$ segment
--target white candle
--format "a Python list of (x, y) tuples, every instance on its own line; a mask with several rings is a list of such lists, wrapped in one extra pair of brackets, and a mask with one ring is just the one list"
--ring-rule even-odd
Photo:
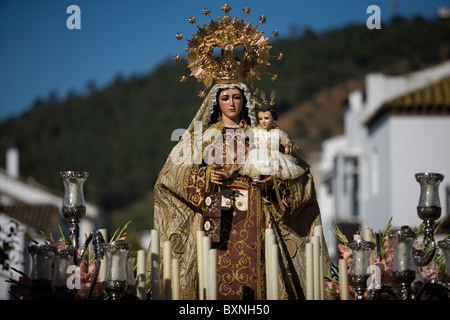
[(364, 241), (371, 242), (373, 242), (373, 234), (372, 229), (366, 228), (364, 230)]
[(313, 254), (313, 244), (311, 243), (306, 243), (306, 277), (307, 281), (306, 288), (306, 299), (309, 300), (313, 300), (314, 298), (314, 275)]
[(203, 236), (202, 241), (202, 247), (203, 265), (202, 267), (203, 271), (203, 286), (204, 296), (207, 300), (208, 296), (207, 291), (209, 287), (208, 284), (208, 263), (209, 251), (211, 248), (211, 238), (208, 236)]
[(61, 287), (67, 284), (67, 270), (69, 266), (73, 264), (73, 262), (69, 263), (69, 260), (73, 260), (71, 259), (66, 256), (57, 255), (54, 259), (55, 262), (59, 262), (60, 263), (55, 263), (54, 268), (54, 274), (53, 283), (55, 287)]
[(339, 259), (339, 282), (341, 295), (341, 300), (348, 300), (349, 298), (348, 283), (348, 268), (347, 261), (344, 259)]
[(353, 240), (357, 241), (355, 240), (362, 240), (362, 238), (360, 234), (359, 233), (356, 233), (355, 235), (354, 233)]
[(436, 200), (435, 202), (434, 197), (435, 199), (434, 190), (434, 185), (431, 183), (427, 183), (426, 186), (426, 199), (425, 206), (431, 206), (435, 205)]
[(197, 235), (196, 233), (197, 239), (197, 264), (198, 268), (199, 284), (199, 298), (200, 300), (204, 300), (204, 292), (203, 287), (204, 289), (203, 270), (203, 256), (202, 243), (202, 239), (205, 235), (205, 232), (201, 230), (197, 230)]
[(319, 253), (319, 285), (320, 299), (324, 301), (324, 271), (322, 255), (324, 243), (323, 229), (322, 225), (319, 225), (314, 227), (314, 235), (319, 237), (319, 246), (320, 244)]
[(407, 256), (408, 254), (407, 242), (403, 241), (398, 241), (398, 249), (397, 249), (399, 265), (399, 270), (397, 271), (403, 271), (408, 270), (408, 258)]
[[(375, 255), (373, 251), (374, 250), (371, 250), (369, 258), (369, 265), (371, 277), (370, 278), (370, 284), (368, 287), (372, 287), (376, 284), (377, 279), (376, 275), (374, 271), (375, 269), (374, 265)], [(370, 242), (374, 242), (374, 238), (372, 229), (368, 228), (364, 228), (364, 241)]]
[[(100, 264), (99, 277), (99, 283), (104, 282), (106, 275), (106, 270), (107, 266), (106, 259), (106, 255), (104, 255), (104, 256), (101, 260)], [(106, 244), (108, 242), (107, 233), (107, 229), (99, 229), (99, 231), (102, 235), (103, 238)]]
[(266, 229), (265, 230), (265, 262), (266, 282), (266, 289), (267, 299), (270, 299), (271, 290), (270, 289), (270, 284), (271, 286), (270, 279), (270, 266), (269, 268), (270, 262), (270, 252), (269, 248), (271, 243), (274, 243), (275, 235), (274, 237), (274, 232), (272, 228), (268, 228)]
[(210, 249), (208, 253), (208, 262), (209, 266), (208, 271), (208, 300), (217, 300), (217, 249)]
[(353, 258), (354, 274), (357, 275), (361, 275), (365, 273), (367, 271), (363, 269), (365, 264), (364, 261), (364, 251), (362, 250), (353, 250)]
[(311, 238), (311, 242), (313, 245), (313, 266), (314, 272), (313, 270), (314, 288), (314, 300), (320, 300), (321, 295), (320, 288), (320, 267), (319, 269), (320, 263), (320, 240), (318, 236), (312, 236)]
[(172, 296), (171, 283), (171, 271), (172, 255), (171, 242), (170, 240), (166, 240), (163, 244), (163, 269), (164, 291), (164, 299), (166, 300), (170, 300)]
[(271, 292), (272, 290), (271, 299), (274, 300), (278, 300), (279, 298), (279, 285), (278, 278), (279, 264), (278, 249), (278, 245), (275, 243), (270, 246), (270, 247), (271, 271)]
[(137, 255), (137, 261), (136, 266), (137, 270), (136, 274), (137, 278), (137, 295), (140, 300), (146, 300), (146, 291), (145, 270), (145, 251), (143, 250), (138, 250)]
[(171, 274), (172, 290), (172, 300), (179, 300), (180, 298), (180, 293), (179, 264), (179, 259), (173, 257), (172, 262)]
[(77, 187), (77, 183), (78, 182), (74, 181), (75, 182), (69, 181), (70, 199), (70, 204), (74, 205), (77, 203), (78, 199)]
[(156, 230), (151, 230), (151, 241), (150, 245), (151, 255), (151, 271), (152, 277), (151, 275), (152, 289), (152, 300), (160, 300), (160, 249), (159, 232)]
[(124, 281), (126, 280), (126, 268), (125, 266), (128, 250), (123, 249), (119, 249), (114, 251), (111, 255), (111, 280), (115, 280)]
[(267, 267), (266, 281), (267, 299), (269, 300), (273, 300), (275, 299), (275, 295), (274, 293), (276, 288), (273, 287), (274, 282), (273, 279), (274, 269), (275, 267), (274, 262), (274, 258), (272, 257), (272, 253), (271, 249), (272, 245), (276, 243), (275, 235), (272, 229), (272, 232), (268, 231), (266, 239), (265, 248), (266, 246), (266, 255), (265, 253), (266, 261), (266, 269)]

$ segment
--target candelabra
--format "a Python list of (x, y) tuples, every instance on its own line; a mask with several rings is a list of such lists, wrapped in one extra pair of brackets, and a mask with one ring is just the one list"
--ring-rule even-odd
[[(389, 285), (379, 284), (373, 287), (369, 292), (369, 299), (380, 299), (384, 297), (401, 300), (414, 300), (437, 297), (441, 299), (449, 300), (450, 290), (449, 284), (450, 276), (450, 239), (443, 241), (439, 241), (437, 247), (434, 237), (434, 222), (441, 217), (441, 207), (439, 199), (439, 185), (444, 177), (441, 173), (417, 173), (415, 176), (417, 181), (420, 185), (420, 196), (417, 211), (419, 218), (424, 221), (424, 231), (422, 249), (418, 249), (414, 247), (417, 235), (409, 226), (403, 226), (400, 230), (389, 233), (389, 236), (394, 250), (393, 271), (394, 281), (400, 286), (400, 293)], [(428, 265), (431, 261), (439, 248), (441, 248), (445, 258), (446, 271), (444, 279), (434, 280), (428, 283), (422, 283), (416, 280), (416, 267), (422, 267)]]
[(356, 297), (357, 300), (364, 300), (366, 296), (364, 296), (367, 286), (367, 281), (370, 275), (368, 271), (367, 271), (370, 265), (370, 257), (371, 253), (375, 246), (374, 243), (361, 240), (353, 240), (349, 245), (353, 252), (353, 262), (350, 271), (350, 276), (351, 282), (355, 289)]
[(411, 228), (407, 226), (403, 226), (400, 231), (391, 232), (389, 235), (394, 251), (393, 270), (393, 275), (394, 279), (400, 286), (400, 293), (399, 298), (402, 300), (408, 300), (411, 294), (411, 285), (415, 278), (415, 270), (416, 266), (413, 254), (413, 245), (416, 235)]
[[(79, 245), (79, 223), (86, 213), (86, 207), (84, 198), (83, 185), (88, 176), (88, 172), (72, 171), (59, 172), (64, 184), (64, 196), (62, 206), (62, 214), (70, 224), (69, 234), (70, 238), (67, 248), (59, 249), (54, 245), (44, 245), (38, 244), (30, 246), (28, 250), (32, 257), (31, 286), (31, 293), (34, 298), (41, 299), (73, 299), (73, 292), (67, 287), (68, 277), (68, 270), (71, 265), (80, 266), (86, 257), (86, 253), (91, 243), (96, 261), (95, 268), (87, 297), (89, 301), (93, 296), (93, 292), (96, 286), (100, 270), (100, 264), (102, 260), (106, 263), (106, 275), (102, 285), (103, 292), (96, 297), (112, 300), (123, 299), (137, 299), (136, 295), (129, 290), (135, 290), (133, 274), (133, 269), (136, 259), (136, 255), (129, 252), (129, 245), (123, 240), (119, 240), (112, 243), (106, 243), (101, 232), (97, 230), (91, 232), (81, 247)], [(126, 288), (128, 283), (130, 287)]]
[(57, 248), (55, 246), (39, 244), (37, 244), (29, 247), (28, 249), (32, 259), (32, 266), (30, 276), (31, 284), (30, 289), (30, 293), (38, 299), (44, 299), (48, 297), (48, 293), (52, 291), (52, 264), (55, 256), (57, 252)]
[(442, 174), (424, 172), (426, 173), (417, 173), (415, 176), (417, 181), (420, 185), (421, 192), (420, 193), (419, 203), (417, 209), (418, 217), (424, 221), (424, 238), (423, 243), (425, 246), (425, 250), (414, 250), (414, 258), (416, 266), (424, 266), (430, 263), (436, 251), (436, 244), (434, 238), (434, 222), (441, 217), (441, 206), (439, 198), (439, 186), (444, 177)]
[(59, 172), (63, 181), (65, 190), (62, 207), (63, 216), (70, 222), (70, 238), (73, 248), (79, 248), (79, 220), (85, 216), (86, 210), (83, 189), (84, 182), (88, 177), (88, 172), (70, 171)]

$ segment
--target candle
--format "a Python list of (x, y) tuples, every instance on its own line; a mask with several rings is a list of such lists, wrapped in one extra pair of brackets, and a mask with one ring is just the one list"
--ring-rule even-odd
[(54, 275), (53, 282), (54, 286), (58, 288), (63, 286), (66, 285), (67, 281), (67, 271), (69, 266), (73, 264), (73, 262), (70, 263), (69, 261), (73, 261), (72, 256), (61, 254), (57, 254), (54, 259), (55, 263), (54, 264)]
[(267, 235), (265, 241), (265, 247), (266, 269), (267, 271), (266, 276), (266, 280), (267, 300), (275, 300), (274, 290), (277, 289), (273, 287), (274, 281), (273, 282), (274, 268), (276, 267), (274, 263), (274, 259), (272, 256), (272, 251), (271, 249), (272, 245), (276, 243), (275, 235), (272, 229), (267, 229)]
[(164, 291), (164, 299), (166, 300), (170, 300), (172, 296), (171, 283), (171, 267), (172, 255), (171, 242), (170, 240), (166, 240), (163, 244), (163, 269)]
[(78, 200), (77, 184), (76, 180), (70, 180), (69, 183), (70, 196), (70, 200), (69, 200), (71, 205), (76, 205), (76, 204)]
[(435, 185), (432, 183), (427, 183), (426, 186), (426, 199), (425, 206), (428, 207), (433, 206), (435, 203), (435, 194), (434, 189)]
[(398, 251), (399, 270), (397, 271), (405, 271), (409, 269), (408, 266), (408, 242), (406, 241), (400, 241), (402, 240), (398, 241), (398, 246), (397, 253)]
[(271, 288), (270, 273), (271, 273), (270, 266), (270, 251), (269, 249), (271, 244), (275, 242), (275, 237), (273, 229), (269, 227), (265, 229), (265, 261), (266, 281), (266, 287), (267, 299), (270, 299), (271, 292)]
[(196, 233), (197, 239), (197, 264), (198, 268), (199, 284), (199, 298), (200, 300), (204, 300), (204, 289), (203, 291), (204, 286), (203, 281), (204, 283), (203, 276), (203, 256), (202, 243), (202, 239), (205, 235), (205, 232), (201, 230), (197, 230), (197, 235)]
[(110, 280), (125, 281), (126, 281), (126, 259), (128, 252), (128, 250), (120, 248), (114, 250), (111, 255), (111, 269)]
[[(104, 282), (106, 274), (107, 263), (106, 262), (106, 255), (104, 255), (104, 256), (101, 260), (100, 264), (99, 279), (99, 283)], [(104, 239), (105, 243), (108, 242), (107, 233), (107, 229), (99, 229), (99, 231), (102, 235), (103, 239)]]
[(208, 271), (208, 291), (207, 289), (208, 295), (208, 300), (217, 300), (217, 249), (210, 249), (208, 253), (208, 262), (209, 266)]
[(367, 271), (363, 269), (365, 265), (364, 261), (365, 259), (363, 250), (353, 250), (353, 257), (354, 261), (353, 262), (354, 270), (354, 274), (357, 275), (361, 275), (365, 273)]
[(364, 241), (371, 242), (373, 242), (373, 233), (372, 229), (366, 228), (364, 230)]
[[(375, 256), (373, 250), (371, 250), (369, 257), (369, 264), (371, 276), (370, 279), (370, 285), (367, 287), (369, 288), (373, 287), (377, 282), (377, 277), (375, 267)], [(374, 238), (372, 229), (366, 227), (364, 230), (364, 241), (370, 242), (374, 242)]]
[(271, 271), (271, 291), (272, 291), (271, 295), (271, 299), (274, 300), (278, 300), (279, 298), (279, 288), (278, 275), (279, 263), (278, 250), (278, 246), (276, 243), (272, 243), (270, 247)]
[(151, 241), (150, 245), (151, 255), (151, 270), (152, 278), (151, 276), (152, 288), (152, 300), (160, 300), (160, 249), (159, 232), (156, 230), (151, 230)]
[(341, 258), (340, 260), (339, 258), (339, 281), (341, 296), (341, 300), (348, 300), (349, 298), (348, 283), (348, 267), (347, 262), (345, 259)]
[(209, 251), (211, 248), (211, 238), (208, 236), (203, 236), (202, 241), (202, 250), (203, 262), (202, 266), (203, 274), (203, 288), (204, 296), (207, 300), (208, 296), (207, 291), (209, 287), (208, 284), (208, 263)]
[(145, 270), (145, 251), (140, 249), (137, 253), (137, 262), (136, 266), (137, 272), (136, 271), (137, 281), (137, 295), (140, 300), (146, 300), (146, 291)]
[(313, 244), (311, 243), (306, 243), (306, 279), (307, 277), (306, 286), (307, 291), (306, 294), (306, 299), (309, 300), (313, 300), (314, 298), (314, 277), (313, 256)]
[(362, 240), (362, 238), (360, 234), (359, 235), (358, 231), (354, 234), (353, 239), (354, 240), (356, 241), (357, 240)]
[[(369, 242), (374, 242), (374, 238), (372, 229), (368, 228), (364, 229), (364, 241)], [(374, 263), (374, 255), (372, 250), (371, 249), (370, 260), (370, 265), (373, 265)]]
[(172, 300), (179, 300), (180, 298), (180, 290), (179, 271), (179, 259), (175, 258), (172, 259), (171, 273), (172, 291)]
[(320, 299), (324, 301), (324, 271), (322, 255), (322, 249), (324, 245), (324, 241), (323, 230), (322, 224), (314, 227), (314, 235), (319, 237), (319, 246), (320, 244), (319, 251), (319, 285)]
[(318, 236), (312, 236), (311, 238), (311, 242), (313, 245), (313, 267), (314, 271), (313, 271), (314, 293), (314, 300), (320, 300), (321, 295), (320, 284), (320, 267), (319, 269), (320, 263), (320, 240)]

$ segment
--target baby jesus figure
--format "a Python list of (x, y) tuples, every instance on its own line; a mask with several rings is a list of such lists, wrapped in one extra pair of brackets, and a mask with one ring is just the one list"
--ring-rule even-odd
[[(250, 151), (243, 166), (240, 170), (241, 174), (251, 177), (255, 180), (262, 180), (268, 176), (282, 180), (295, 179), (304, 171), (298, 164), (297, 160), (291, 155), (294, 145), (291, 139), (283, 130), (279, 129), (275, 122), (278, 118), (274, 105), (264, 105), (257, 110), (259, 125), (251, 129), (253, 132), (253, 143)], [(284, 147), (284, 153), (280, 151), (280, 145)]]

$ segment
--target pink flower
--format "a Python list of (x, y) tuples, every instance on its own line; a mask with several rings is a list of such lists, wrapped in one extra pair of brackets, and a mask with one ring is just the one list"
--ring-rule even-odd
[(350, 270), (352, 262), (352, 250), (344, 245), (340, 243), (338, 244), (338, 248), (341, 254), (342, 258), (346, 260), (347, 262), (348, 268), (348, 272), (350, 272)]
[(352, 256), (352, 250), (344, 245), (340, 243), (338, 246), (339, 250), (342, 255), (343, 258), (346, 259), (347, 259)]
[(383, 255), (386, 260), (386, 262), (390, 264), (393, 261), (394, 257), (394, 250), (391, 242), (389, 238), (387, 236), (385, 239), (384, 245), (385, 243), (385, 248), (383, 252)]
[(438, 278), (439, 269), (439, 265), (434, 261), (431, 261), (429, 264), (420, 268), (421, 274), (424, 282), (426, 283)]
[(66, 243), (64, 246), (62, 239), (58, 240), (60, 241), (55, 241), (55, 245), (57, 246), (58, 250), (65, 249), (67, 249), (69, 247)]
[(380, 269), (382, 271), (390, 275), (392, 275), (392, 265), (391, 263), (387, 263), (387, 261), (378, 257), (377, 256), (374, 260), (376, 267), (377, 265)]

